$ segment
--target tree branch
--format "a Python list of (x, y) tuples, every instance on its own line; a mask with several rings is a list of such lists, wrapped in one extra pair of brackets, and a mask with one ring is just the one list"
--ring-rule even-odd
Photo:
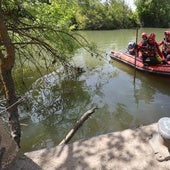
[(59, 143), (59, 145), (66, 144), (68, 143), (76, 132), (82, 125), (89, 117), (90, 115), (94, 113), (96, 109), (98, 109), (96, 106), (94, 107), (83, 114), (80, 119), (76, 122), (75, 126), (71, 129), (64, 139)]

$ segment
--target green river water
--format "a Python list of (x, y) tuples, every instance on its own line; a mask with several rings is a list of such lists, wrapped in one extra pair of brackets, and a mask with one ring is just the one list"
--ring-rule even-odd
[[(80, 33), (90, 41), (96, 42), (102, 54), (104, 59), (100, 60), (94, 56), (90, 56), (85, 50), (80, 50), (75, 54), (74, 61), (75, 64), (83, 68), (85, 72), (75, 77), (70, 78), (64, 75), (53, 72), (35, 81), (32, 86), (36, 86), (40, 81), (44, 82), (35, 89), (26, 93), (27, 99), (19, 108), (21, 123), (22, 125), (21, 152), (27, 152), (47, 147), (58, 145), (82, 114), (94, 106), (97, 105), (99, 109), (88, 119), (75, 135), (71, 141), (86, 139), (98, 135), (111, 132), (123, 130), (129, 128), (135, 128), (141, 125), (146, 125), (157, 121), (162, 117), (170, 115), (170, 79), (160, 77), (139, 72), (136, 72), (136, 80), (134, 86), (134, 69), (130, 68), (123, 64), (116, 62), (109, 63), (109, 52), (112, 50), (120, 50), (124, 51), (127, 47), (128, 42), (136, 39), (136, 29), (131, 29), (127, 30), (95, 31), (83, 31)], [(153, 31), (157, 35), (156, 39), (159, 41), (163, 39), (163, 33), (166, 29), (144, 28), (139, 30), (138, 40), (140, 40), (140, 34), (144, 31), (148, 33)]]

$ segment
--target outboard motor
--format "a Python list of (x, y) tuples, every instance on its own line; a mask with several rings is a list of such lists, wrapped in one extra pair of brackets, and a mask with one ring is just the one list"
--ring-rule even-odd
[(134, 41), (130, 41), (128, 44), (128, 46), (127, 51), (130, 53), (128, 54), (135, 55), (135, 47), (136, 43)]

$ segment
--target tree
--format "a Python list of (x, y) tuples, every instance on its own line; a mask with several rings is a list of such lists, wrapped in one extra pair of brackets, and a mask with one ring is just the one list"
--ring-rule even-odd
[(5, 95), (7, 106), (7, 111), (9, 119), (9, 123), (11, 127), (11, 133), (13, 137), (18, 145), (20, 144), (20, 137), (21, 133), (20, 132), (20, 128), (18, 116), (17, 104), (15, 104), (17, 100), (15, 93), (14, 80), (13, 82), (12, 73), (12, 69), (14, 65), (15, 59), (15, 54), (14, 47), (9, 36), (4, 20), (2, 8), (2, 1), (0, 0), (0, 42), (2, 47), (3, 45), (5, 52), (4, 52), (1, 47), (0, 54), (0, 60), (1, 58), (0, 69), (1, 80), (2, 82), (3, 88)]
[(169, 27), (170, 25), (170, 21), (169, 23), (170, 17), (170, 15), (169, 10), (170, 12), (169, 0), (165, 0), (160, 2), (159, 0), (136, 0), (136, 3), (137, 11), (140, 21), (143, 25), (143, 26), (148, 27)]
[(78, 4), (79, 4), (79, 8), (76, 12), (75, 19), (77, 23), (79, 29), (101, 30), (102, 29), (113, 29), (128, 28), (136, 26), (136, 19), (133, 14), (133, 13), (125, 3), (124, 0), (119, 1), (115, 0), (108, 0), (104, 2), (102, 2), (98, 0), (80, 0)]
[(6, 97), (6, 104), (10, 127), (11, 133), (18, 146), (20, 146), (20, 138), (21, 134), (19, 121), (18, 110), (18, 103), (15, 90), (15, 86), (12, 74), (12, 72), (14, 65), (18, 59), (23, 60), (27, 60), (31, 62), (37, 69), (39, 69), (38, 64), (39, 60), (43, 61), (46, 68), (48, 68), (56, 63), (59, 63), (67, 67), (69, 60), (76, 49), (85, 45), (88, 46), (89, 44), (86, 40), (75, 32), (71, 31), (74, 27), (71, 22), (73, 15), (75, 9), (73, 1), (49, 0), (39, 1), (41, 0), (10, 0), (6, 1), (0, 0), (0, 57), (1, 61), (0, 66), (0, 73), (5, 99)]

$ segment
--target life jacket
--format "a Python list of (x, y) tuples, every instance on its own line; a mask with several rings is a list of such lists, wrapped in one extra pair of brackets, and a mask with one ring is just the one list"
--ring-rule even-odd
[(146, 46), (147, 44), (147, 38), (145, 41), (143, 38), (141, 42), (143, 46)]
[(150, 44), (149, 45), (148, 41), (147, 41), (143, 43), (142, 46), (141, 50), (142, 54), (142, 56), (153, 57), (157, 55), (157, 44), (156, 43)]
[(170, 52), (170, 42), (167, 42), (164, 38), (163, 42), (162, 51), (165, 53), (169, 54)]

